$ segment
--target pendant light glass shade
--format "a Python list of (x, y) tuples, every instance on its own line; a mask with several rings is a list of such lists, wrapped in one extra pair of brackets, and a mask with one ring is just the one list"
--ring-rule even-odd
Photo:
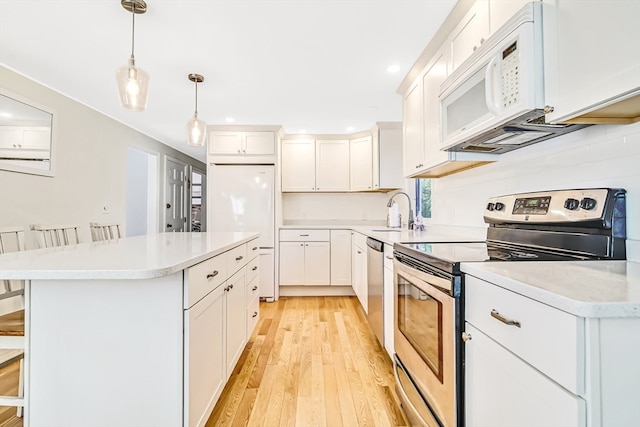
[(125, 108), (136, 111), (141, 111), (145, 110), (147, 106), (148, 94), (149, 74), (139, 67), (135, 67), (133, 58), (129, 60), (129, 65), (119, 68), (116, 74), (118, 89), (121, 105)]
[(195, 112), (193, 117), (187, 124), (187, 141), (188, 145), (193, 146), (203, 146), (206, 140), (206, 123), (198, 118)]
[(121, 0), (121, 4), (124, 9), (132, 13), (132, 39), (131, 54), (127, 66), (119, 68), (116, 74), (116, 78), (121, 105), (125, 108), (136, 111), (142, 111), (146, 109), (148, 96), (149, 74), (141, 68), (135, 66), (134, 46), (135, 44), (135, 15), (145, 13), (148, 8), (144, 0)]
[(198, 83), (204, 82), (204, 77), (198, 74), (189, 74), (188, 76), (189, 80), (195, 83), (195, 111), (192, 119), (187, 122), (187, 143), (191, 146), (202, 146), (205, 144), (207, 135), (206, 130), (207, 126), (206, 123), (198, 118), (197, 103), (197, 89)]

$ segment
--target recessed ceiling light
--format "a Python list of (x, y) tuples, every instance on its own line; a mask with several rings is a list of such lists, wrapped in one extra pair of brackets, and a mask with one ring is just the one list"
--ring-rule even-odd
[(387, 71), (390, 73), (395, 73), (399, 71), (401, 66), (393, 64), (395, 65), (392, 65), (388, 66)]
[(226, 119), (225, 117), (225, 122), (230, 123), (232, 123), (236, 120), (235, 119), (231, 117), (227, 117)]
[(350, 132), (354, 131), (355, 128), (353, 126), (349, 126), (345, 129)]
[(0, 112), (0, 116), (5, 117), (11, 117), (13, 116), (9, 113), (5, 112)]

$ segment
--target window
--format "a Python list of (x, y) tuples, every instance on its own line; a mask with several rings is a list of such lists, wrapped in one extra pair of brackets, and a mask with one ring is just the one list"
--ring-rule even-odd
[(431, 179), (425, 178), (419, 178), (415, 180), (416, 202), (416, 218), (419, 214), (423, 218), (431, 218)]

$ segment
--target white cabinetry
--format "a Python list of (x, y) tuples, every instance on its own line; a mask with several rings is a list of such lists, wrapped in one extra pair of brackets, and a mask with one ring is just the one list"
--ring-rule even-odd
[(225, 286), (225, 300), (226, 326), (225, 330), (226, 334), (226, 342), (225, 344), (226, 354), (225, 358), (227, 379), (230, 376), (239, 358), (246, 343), (246, 328), (247, 320), (245, 294), (246, 283), (245, 280), (246, 277), (244, 269), (241, 269), (228, 279)]
[(527, 3), (532, 0), (490, 0), (489, 7), (489, 19), (491, 34), (493, 34), (523, 7)]
[[(233, 127), (219, 127), (227, 130), (211, 130), (219, 128), (217, 127), (209, 126), (208, 161), (211, 163), (274, 163), (276, 158), (276, 138), (277, 132), (274, 130), (233, 130)], [(237, 127), (240, 129), (246, 129), (249, 127)]]
[(330, 230), (330, 284), (333, 286), (351, 286), (352, 282), (351, 271), (352, 271), (351, 260), (351, 230), (339, 230)]
[(403, 188), (405, 183), (403, 173), (403, 153), (402, 122), (378, 122), (372, 131), (373, 145), (373, 184), (372, 189), (375, 191)]
[(368, 312), (368, 304), (367, 261), (366, 236), (360, 233), (353, 232), (352, 239), (352, 261), (353, 289), (361, 304), (365, 312)]
[(411, 86), (405, 94), (403, 102), (403, 168), (405, 177), (410, 177), (423, 170), (424, 166), (424, 155), (423, 114), (423, 101), (422, 78), (420, 77)]
[[(543, 0), (545, 102), (555, 110), (546, 115), (547, 121), (556, 122), (601, 123), (605, 122), (630, 123), (640, 116), (640, 1), (594, 1), (582, 2), (555, 0)], [(600, 109), (633, 96), (626, 104), (619, 104), (608, 109)], [(594, 52), (589, 56), (585, 51)]]
[(636, 378), (640, 373), (637, 363), (640, 353), (639, 318), (584, 318), (575, 316), (467, 274), (465, 288), (466, 303), (465, 346), (465, 398), (466, 426), (492, 425), (507, 426), (571, 425), (575, 426), (636, 425), (640, 422), (640, 412), (632, 410), (640, 394), (637, 386), (630, 387), (623, 378)]
[(384, 256), (383, 291), (383, 312), (384, 346), (390, 357), (393, 359), (395, 351), (394, 343), (395, 307), (395, 291), (394, 284), (393, 261), (393, 246), (385, 243), (383, 248)]
[(317, 285), (330, 285), (330, 235), (329, 230), (280, 230), (280, 285), (284, 286)]
[(350, 140), (350, 191), (367, 191), (373, 189), (373, 148), (371, 135)]
[(489, 0), (476, 0), (471, 9), (459, 23), (450, 36), (451, 72), (457, 68), (479, 47), (484, 43), (489, 36), (490, 32), (489, 15)]
[(282, 192), (349, 191), (349, 140), (343, 140), (287, 139), (283, 139), (282, 144), (282, 160), (281, 164), (282, 176)]
[(50, 128), (46, 127), (28, 126), (0, 126), (0, 157), (8, 158), (29, 159), (48, 159), (50, 155), (50, 147), (51, 135)]

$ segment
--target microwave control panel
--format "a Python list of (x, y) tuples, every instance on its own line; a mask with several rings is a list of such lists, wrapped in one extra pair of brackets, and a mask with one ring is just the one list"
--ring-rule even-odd
[(506, 109), (519, 102), (519, 57), (518, 42), (517, 40), (502, 52), (501, 76), (502, 100), (502, 106)]

